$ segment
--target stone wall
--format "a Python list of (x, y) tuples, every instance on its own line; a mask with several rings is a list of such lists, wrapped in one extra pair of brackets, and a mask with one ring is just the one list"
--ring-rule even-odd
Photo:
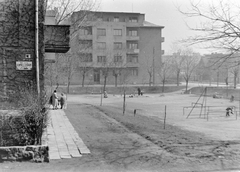
[(43, 162), (49, 162), (48, 147), (49, 146), (44, 146), (41, 145), (37, 146), (18, 146), (4, 147), (0, 147), (0, 162), (3, 161), (24, 161)]

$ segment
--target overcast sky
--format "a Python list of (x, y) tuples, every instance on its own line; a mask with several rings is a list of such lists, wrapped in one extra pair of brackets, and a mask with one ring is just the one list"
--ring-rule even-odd
[[(100, 12), (101, 11), (124, 12), (130, 12), (145, 13), (145, 20), (165, 27), (163, 30), (163, 37), (165, 37), (165, 41), (163, 44), (163, 49), (165, 50), (165, 54), (172, 54), (171, 46), (174, 41), (180, 40), (196, 33), (188, 29), (185, 23), (186, 21), (193, 26), (197, 24), (196, 21), (185, 17), (177, 11), (177, 6), (181, 5), (180, 6), (185, 9), (189, 8), (190, 0), (101, 0)], [(209, 51), (197, 47), (196, 51), (202, 54), (206, 53)], [(204, 2), (209, 2), (209, 0), (201, 0)]]

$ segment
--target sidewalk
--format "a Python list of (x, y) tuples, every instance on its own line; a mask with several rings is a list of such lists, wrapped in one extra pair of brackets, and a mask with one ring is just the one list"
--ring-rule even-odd
[(77, 133), (68, 119), (64, 111), (59, 109), (57, 110), (49, 110), (49, 124), (47, 128), (47, 132), (46, 134), (47, 136), (46, 143), (49, 147), (49, 157), (50, 161), (56, 159), (58, 159), (80, 157), (84, 154), (88, 154), (91, 152), (90, 151), (86, 146), (83, 141), (78, 135), (78, 133)]

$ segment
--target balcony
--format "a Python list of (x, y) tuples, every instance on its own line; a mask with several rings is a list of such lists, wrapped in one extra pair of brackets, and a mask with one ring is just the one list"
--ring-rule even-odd
[(131, 41), (138, 41), (139, 40), (139, 36), (126, 36), (126, 40)]
[(142, 24), (138, 22), (126, 22), (126, 27), (140, 27)]
[(137, 54), (141, 51), (138, 49), (128, 49), (127, 52), (127, 54)]
[(133, 62), (127, 62), (126, 65), (126, 67), (139, 67), (139, 63)]
[(164, 55), (165, 53), (165, 51), (163, 50), (161, 50), (161, 54)]
[(92, 40), (93, 39), (93, 35), (83, 35), (79, 34), (78, 36), (79, 40)]
[(44, 36), (45, 48), (45, 52), (54, 53), (67, 53), (70, 48), (69, 41), (70, 43), (69, 33), (70, 35), (70, 26), (68, 25), (45, 25)]
[(161, 42), (165, 42), (165, 37), (161, 37)]

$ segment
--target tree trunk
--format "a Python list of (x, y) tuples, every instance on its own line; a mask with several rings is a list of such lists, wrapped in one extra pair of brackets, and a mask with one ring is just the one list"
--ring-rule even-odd
[(186, 81), (186, 86), (185, 91), (187, 94), (188, 84), (188, 79), (184, 80)]
[(234, 89), (236, 89), (237, 81), (237, 75), (234, 75)]
[(67, 87), (67, 92), (69, 95), (70, 89), (70, 82), (68, 80)]
[(82, 87), (84, 87), (85, 77), (85, 71), (82, 76)]
[(118, 76), (119, 75), (115, 74), (115, 87), (117, 87), (117, 80)]
[(67, 91), (68, 95), (70, 91), (70, 86), (71, 78), (72, 77), (68, 76), (67, 85)]
[(163, 82), (162, 89), (162, 93), (164, 93), (165, 85), (165, 80), (163, 80), (162, 84)]
[(105, 74), (104, 79), (104, 84), (103, 91), (106, 91), (106, 86), (107, 76)]
[(151, 86), (151, 83), (152, 77), (153, 76), (149, 75), (149, 86)]
[(177, 72), (177, 86), (179, 86), (179, 82), (180, 72)]

